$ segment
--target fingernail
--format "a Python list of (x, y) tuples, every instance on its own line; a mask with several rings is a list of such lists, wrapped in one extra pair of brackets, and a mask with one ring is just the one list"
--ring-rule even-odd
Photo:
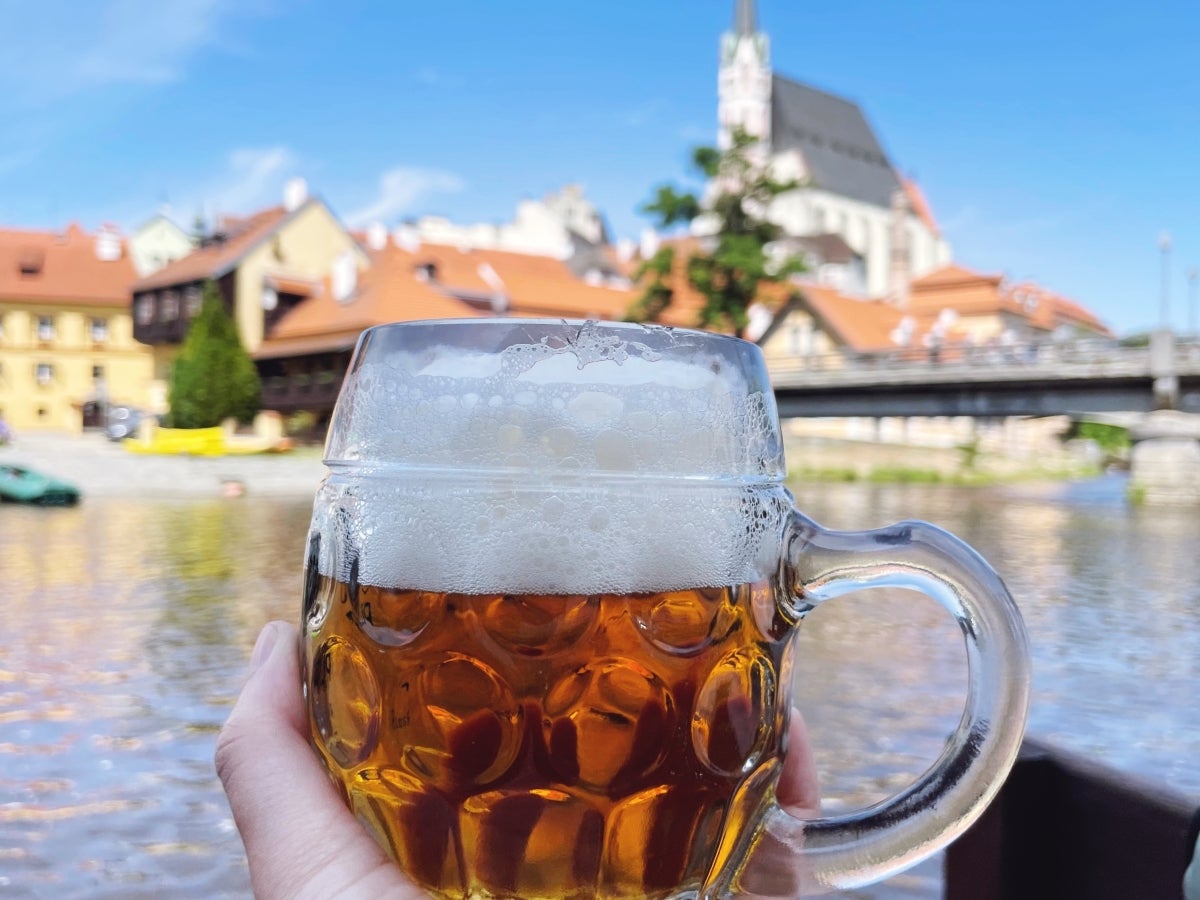
[(253, 650), (250, 662), (250, 672), (256, 671), (269, 656), (278, 639), (278, 630), (273, 623), (268, 623), (260, 632)]

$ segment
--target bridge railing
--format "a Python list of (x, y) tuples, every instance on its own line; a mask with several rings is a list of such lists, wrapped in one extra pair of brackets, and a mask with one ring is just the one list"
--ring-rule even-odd
[[(1005, 381), (1150, 375), (1150, 354), (1148, 346), (1124, 346), (1113, 340), (1083, 340), (1079, 341), (975, 345), (951, 344), (938, 347), (906, 347), (870, 352), (841, 351), (832, 353), (768, 358), (768, 367), (776, 386), (812, 386), (890, 382)], [(1200, 344), (1176, 347), (1181, 370), (1190, 359), (1190, 366), (1200, 368)]]

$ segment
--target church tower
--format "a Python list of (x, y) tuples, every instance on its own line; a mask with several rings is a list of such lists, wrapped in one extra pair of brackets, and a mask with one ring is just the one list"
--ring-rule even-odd
[(733, 30), (722, 35), (718, 87), (718, 148), (724, 149), (730, 146), (732, 133), (739, 126), (762, 141), (764, 163), (769, 152), (771, 137), (771, 104), (772, 76), (769, 57), (769, 42), (766, 35), (758, 31), (754, 0), (736, 0)]

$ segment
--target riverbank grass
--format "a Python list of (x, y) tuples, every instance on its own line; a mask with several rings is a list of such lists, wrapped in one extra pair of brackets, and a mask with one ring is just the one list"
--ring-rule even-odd
[(1037, 467), (999, 471), (972, 468), (952, 471), (944, 471), (932, 468), (901, 466), (875, 466), (862, 471), (847, 467), (797, 467), (789, 470), (788, 479), (800, 482), (831, 483), (909, 484), (942, 485), (962, 487), (984, 487), (1005, 484), (1038, 481), (1064, 481), (1098, 477), (1101, 473), (1098, 467), (1078, 466), (1060, 469)]

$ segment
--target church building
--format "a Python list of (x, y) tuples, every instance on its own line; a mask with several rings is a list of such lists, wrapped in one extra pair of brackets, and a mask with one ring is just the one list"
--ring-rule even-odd
[(758, 28), (755, 0), (736, 0), (733, 29), (721, 38), (718, 99), (718, 147), (729, 147), (733, 131), (739, 126), (762, 143), (764, 159), (779, 179), (796, 179), (802, 186), (777, 198), (769, 213), (791, 238), (789, 251), (803, 254), (820, 281), (849, 295), (887, 300), (902, 309), (906, 307), (910, 282), (949, 263), (951, 253), (916, 185), (896, 170), (858, 104), (772, 72), (769, 37)]

